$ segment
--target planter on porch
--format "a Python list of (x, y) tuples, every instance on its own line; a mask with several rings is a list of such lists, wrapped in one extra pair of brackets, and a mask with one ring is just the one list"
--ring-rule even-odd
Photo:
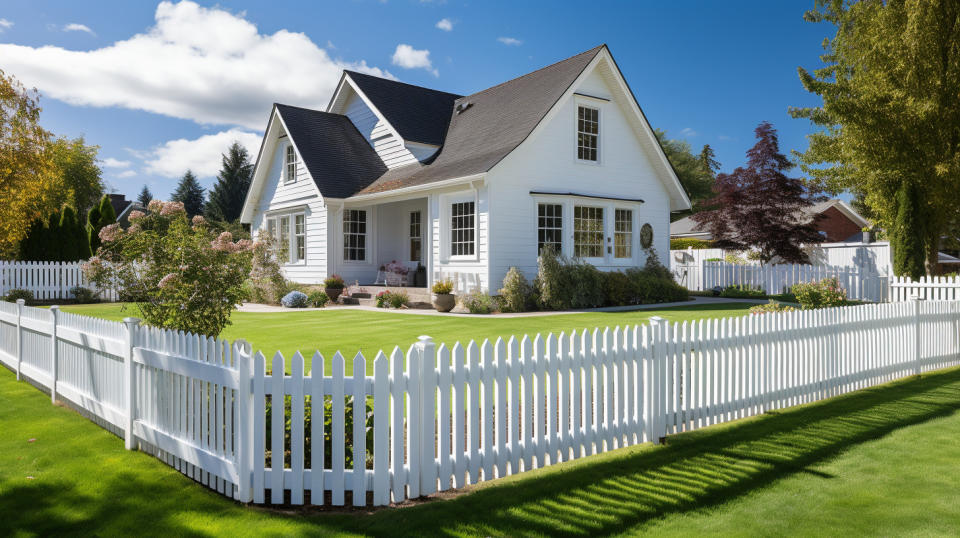
[(345, 287), (345, 283), (342, 277), (338, 275), (332, 275), (325, 279), (324, 282), (325, 292), (329, 298), (330, 302), (335, 303), (337, 302)]
[(456, 303), (455, 295), (449, 293), (441, 294), (434, 294), (433, 305), (438, 312), (450, 312), (455, 307)]

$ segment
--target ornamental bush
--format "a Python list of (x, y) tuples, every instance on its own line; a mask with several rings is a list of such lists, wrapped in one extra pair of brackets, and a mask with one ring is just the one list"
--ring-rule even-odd
[(389, 299), (389, 303), (391, 307), (396, 308), (400, 308), (406, 305), (409, 301), (409, 297), (407, 293), (402, 291), (394, 291), (390, 292)]
[(696, 250), (712, 248), (712, 241), (693, 238), (676, 238), (670, 240), (670, 250), (685, 250), (691, 247)]
[(389, 290), (385, 290), (378, 293), (375, 298), (375, 303), (377, 308), (387, 308), (390, 304), (392, 294)]
[(499, 297), (499, 305), (502, 312), (523, 312), (528, 310), (533, 302), (533, 289), (522, 272), (515, 267), (511, 267), (508, 271), (503, 281), (503, 287), (498, 291)]
[(435, 282), (432, 287), (432, 292), (439, 295), (452, 294), (454, 287), (454, 282), (450, 279), (443, 279)]
[(812, 309), (842, 306), (846, 303), (846, 291), (840, 287), (838, 280), (835, 278), (828, 278), (817, 282), (797, 284), (792, 287), (791, 291), (796, 297), (802, 309)]
[(325, 306), (328, 301), (329, 303), (329, 298), (324, 291), (314, 291), (308, 295), (308, 302), (309, 306), (317, 308), (321, 308)]
[(748, 310), (752, 314), (763, 314), (773, 312), (788, 312), (797, 310), (793, 306), (785, 305), (774, 300), (771, 300), (768, 304), (755, 305)]
[(749, 285), (729, 285), (720, 292), (720, 297), (731, 298), (762, 298), (766, 296), (765, 292), (758, 287)]
[(461, 297), (461, 305), (465, 308), (472, 314), (490, 314), (494, 309), (494, 300), (487, 292), (471, 292)]
[(92, 289), (80, 286), (75, 286), (69, 290), (70, 294), (74, 297), (77, 303), (84, 304), (93, 303), (98, 300), (98, 293), (93, 290)]
[(324, 287), (334, 289), (341, 289), (345, 288), (345, 283), (344, 279), (340, 276), (335, 274), (328, 277), (324, 280)]
[(9, 302), (15, 302), (20, 299), (22, 299), (28, 304), (34, 301), (34, 295), (32, 291), (24, 289), (11, 289), (7, 294), (4, 299)]
[(308, 296), (302, 292), (297, 290), (287, 293), (281, 300), (282, 306), (288, 308), (304, 308), (308, 306)]
[(214, 233), (203, 218), (198, 216), (188, 220), (182, 203), (153, 200), (149, 205), (147, 213), (132, 212), (129, 218), (131, 225), (126, 231), (115, 223), (105, 227), (98, 233), (101, 244), (96, 255), (83, 267), (87, 277), (101, 289), (116, 285), (129, 296), (136, 298), (138, 308), (149, 325), (217, 337), (230, 320), (230, 315), (235, 306), (245, 298), (244, 282), (250, 273), (253, 244), (250, 240), (234, 241), (230, 232)]

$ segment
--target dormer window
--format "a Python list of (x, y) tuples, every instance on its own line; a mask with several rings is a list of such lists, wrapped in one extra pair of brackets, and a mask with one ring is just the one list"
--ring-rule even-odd
[(585, 161), (598, 162), (599, 114), (599, 109), (585, 106), (578, 106), (578, 113), (577, 132), (578, 136), (577, 157), (580, 160)]
[(284, 180), (285, 183), (292, 183), (296, 181), (297, 167), (295, 150), (292, 144), (286, 147), (286, 156), (285, 160), (286, 168)]

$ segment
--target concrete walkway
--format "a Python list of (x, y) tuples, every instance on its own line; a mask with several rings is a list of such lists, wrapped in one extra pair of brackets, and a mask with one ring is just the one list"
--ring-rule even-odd
[(322, 310), (330, 311), (353, 310), (420, 315), (439, 316), (482, 317), (511, 318), (562, 315), (575, 314), (589, 312), (622, 312), (663, 309), (664, 308), (732, 303), (765, 304), (768, 300), (745, 299), (697, 296), (688, 301), (681, 302), (635, 305), (564, 311), (543, 311), (516, 313), (504, 313), (491, 315), (473, 314), (463, 311), (456, 311), (448, 313), (442, 313), (428, 309), (408, 309), (378, 308), (370, 306), (352, 305), (333, 305), (323, 308), (287, 308), (280, 306), (251, 303), (244, 303), (236, 311), (253, 313), (304, 312)]

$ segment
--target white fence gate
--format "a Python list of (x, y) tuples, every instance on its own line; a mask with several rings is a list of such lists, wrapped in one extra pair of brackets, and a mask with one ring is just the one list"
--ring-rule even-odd
[[(438, 346), (427, 336), (404, 351), (376, 354), (370, 374), (366, 357), (358, 353), (352, 360), (352, 374), (346, 374), (344, 356), (335, 353), (327, 372), (324, 357), (315, 353), (309, 375), (299, 352), (288, 361), (278, 352), (269, 362), (242, 340), (234, 342), (140, 326), (134, 318), (120, 323), (0, 302), (0, 363), (50, 390), (53, 399), (64, 399), (125, 439), (127, 448), (148, 451), (197, 481), (241, 502), (307, 504), (344, 503), (382, 505), (647, 441), (659, 442), (664, 436), (840, 394), (922, 372), (960, 364), (960, 303), (915, 301), (674, 323), (656, 317), (647, 325)], [(319, 416), (320, 402), (330, 406), (330, 430)], [(373, 427), (369, 441), (364, 426), (348, 430), (347, 419)], [(347, 451), (359, 456), (347, 464)]]
[(46, 262), (24, 261), (0, 261), (0, 298), (14, 289), (23, 289), (32, 292), (35, 299), (43, 301), (69, 299), (73, 298), (70, 290), (76, 286), (86, 287), (99, 292), (102, 300), (115, 301), (119, 298), (115, 289), (99, 289), (85, 278), (81, 267), (83, 262)]
[(762, 289), (767, 294), (777, 294), (787, 292), (794, 284), (819, 281), (826, 278), (836, 278), (842, 288), (846, 290), (848, 299), (878, 302), (885, 302), (888, 297), (888, 276), (862, 272), (858, 268), (805, 265), (739, 265), (720, 262), (705, 262), (701, 270), (703, 275), (703, 289), (708, 290), (717, 287), (722, 288), (733, 285), (751, 286)]
[(892, 277), (890, 281), (890, 301), (896, 302), (910, 300), (915, 297), (928, 300), (960, 300), (960, 277), (955, 276), (951, 277), (938, 276), (934, 277), (923, 276), (919, 281), (913, 281), (906, 277)]

